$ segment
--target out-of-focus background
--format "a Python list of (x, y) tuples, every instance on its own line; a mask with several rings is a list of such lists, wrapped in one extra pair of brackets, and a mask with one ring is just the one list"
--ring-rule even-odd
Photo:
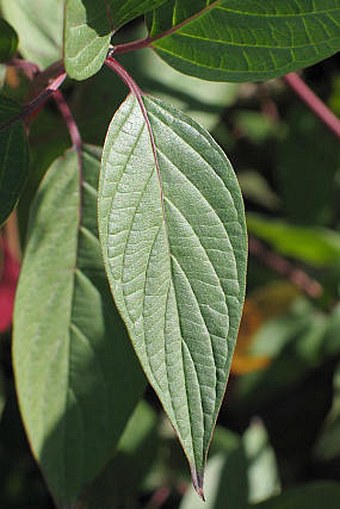
[[(240, 509), (296, 487), (310, 492), (310, 500), (326, 506), (321, 483), (340, 479), (340, 142), (300, 101), (282, 79), (259, 84), (226, 84), (206, 82), (176, 73), (148, 49), (120, 58), (142, 89), (179, 107), (206, 127), (226, 152), (235, 169), (244, 195), (249, 232), (249, 264), (247, 298), (231, 375), (210, 452), (206, 478), (207, 503), (203, 505), (192, 490), (187, 466), (173, 432), (152, 391), (148, 389), (122, 438), (117, 454), (84, 497), (84, 505), (91, 509), (197, 509)], [(48, 103), (29, 123), (32, 146), (30, 176), (25, 192), (16, 212), (0, 232), (0, 507), (4, 509), (50, 509), (53, 504), (29, 450), (17, 406), (10, 355), (12, 307), (31, 199), (41, 178), (49, 165), (70, 144), (67, 131), (54, 104)], [(109, 70), (103, 69), (98, 75), (83, 83), (66, 82), (65, 94), (86, 143), (102, 144), (110, 118), (127, 93), (126, 87)], [(340, 116), (340, 56), (335, 56), (303, 72), (303, 78), (336, 114)], [(21, 101), (27, 100), (28, 80), (22, 71), (1, 67), (2, 92)], [(121, 37), (131, 40), (140, 32), (140, 25), (136, 23), (128, 26)], [(318, 483), (306, 488), (306, 483)]]

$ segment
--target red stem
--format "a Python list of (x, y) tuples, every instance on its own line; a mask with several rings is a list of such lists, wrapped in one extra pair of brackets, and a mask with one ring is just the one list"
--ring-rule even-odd
[(336, 137), (340, 139), (340, 120), (336, 116), (296, 73), (289, 73), (283, 77), (284, 80), (288, 85), (309, 108), (328, 128)]
[(81, 157), (82, 146), (82, 142), (80, 133), (77, 125), (70, 109), (61, 91), (56, 89), (53, 96), (55, 102), (66, 124), (71, 138), (72, 144), (77, 152), (78, 156)]
[(0, 131), (5, 129), (18, 120), (23, 120), (29, 116), (46, 102), (58, 89), (66, 78), (66, 73), (62, 72), (52, 80), (49, 83), (42, 91), (39, 95), (26, 105), (20, 113), (12, 118), (8, 121), (0, 126)]
[(205, 13), (215, 7), (219, 0), (218, 0), (203, 8), (188, 18), (185, 19), (181, 22), (173, 26), (169, 29), (153, 37), (148, 37), (115, 46), (114, 51), (115, 54), (121, 54), (145, 48), (150, 46), (154, 42), (175, 32), (192, 21)]

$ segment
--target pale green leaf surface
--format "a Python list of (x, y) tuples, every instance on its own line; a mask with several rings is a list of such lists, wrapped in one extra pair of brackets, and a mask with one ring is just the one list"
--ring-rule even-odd
[(44, 68), (61, 58), (62, 54), (63, 6), (65, 0), (0, 0), (1, 8), (4, 16), (14, 28), (19, 36), (19, 50), (24, 57)]
[(340, 48), (340, 0), (257, 0), (222, 0), (212, 1), (172, 0), (155, 11), (150, 22), (150, 36), (155, 39), (152, 45), (165, 61), (180, 71), (203, 79), (219, 81), (253, 81), (269, 79), (315, 63), (337, 52)]
[[(16, 204), (23, 190), (27, 177), (29, 160), (28, 153), (28, 144), (23, 122), (18, 120), (4, 129), (0, 130), (0, 226), (6, 220)], [(20, 106), (16, 103), (8, 98), (0, 95), (0, 125), (5, 123), (12, 118), (16, 117), (20, 111)]]
[(338, 509), (340, 496), (340, 484), (333, 482), (319, 482), (287, 490), (280, 495), (272, 498), (264, 502), (251, 506), (254, 509), (319, 509), (322, 507), (329, 509)]
[(109, 128), (103, 153), (99, 192), (99, 230), (105, 264), (112, 292), (118, 308), (123, 317), (144, 370), (161, 401), (177, 433), (192, 469), (194, 483), (201, 483), (207, 451), (225, 389), (239, 324), (244, 295), (246, 263), (246, 238), (243, 206), (239, 187), (229, 161), (207, 132), (179, 111), (158, 100), (147, 97), (143, 99), (151, 125), (155, 143), (156, 159), (153, 151), (147, 126), (136, 99), (130, 96), (116, 113)]
[(83, 153), (83, 170), (84, 180), (80, 191), (79, 172), (76, 152), (71, 150), (53, 163), (43, 180), (33, 206), (28, 241), (16, 298), (14, 322), (14, 366), (20, 407), (31, 446), (56, 501), (62, 506), (73, 503), (82, 490), (99, 472), (110, 458), (125, 426), (145, 386), (144, 379), (136, 361), (124, 327), (113, 305), (102, 262), (96, 228), (96, 189), (99, 166), (99, 152), (87, 149)]
[(137, 2), (133, 0), (124, 1), (118, 0), (99, 0), (95, 2), (91, 0), (66, 0), (64, 40), (65, 53), (64, 57), (66, 70), (72, 78), (80, 80), (88, 78), (99, 71), (105, 60), (109, 47), (111, 36), (122, 26), (136, 17), (160, 6), (166, 0), (144, 0)]

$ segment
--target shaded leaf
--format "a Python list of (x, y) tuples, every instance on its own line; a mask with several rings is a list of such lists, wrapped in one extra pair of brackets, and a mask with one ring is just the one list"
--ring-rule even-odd
[(14, 28), (19, 35), (19, 51), (25, 58), (35, 63), (44, 68), (61, 58), (62, 54), (63, 9), (64, 0), (1, 0), (0, 5), (4, 16)]
[(0, 18), (0, 62), (5, 62), (11, 59), (15, 53), (17, 49), (18, 43), (18, 39), (17, 35), (15, 31), (4, 19)]
[(27, 178), (29, 158), (28, 157), (28, 144), (23, 122), (19, 120), (11, 124), (7, 127), (1, 129), (1, 124), (5, 125), (7, 121), (17, 116), (20, 111), (20, 106), (15, 102), (3, 96), (0, 96), (0, 225), (6, 220), (16, 204), (23, 190)]
[(340, 381), (340, 368), (339, 365), (334, 375), (333, 386), (334, 386), (333, 393), (333, 402), (332, 407), (327, 417), (320, 435), (315, 447), (315, 453), (316, 457), (322, 460), (331, 460), (340, 455)]
[(95, 509), (123, 507), (127, 506), (130, 501), (138, 497), (138, 491), (142, 481), (148, 473), (150, 467), (154, 461), (159, 443), (156, 438), (157, 426), (157, 414), (143, 401), (141, 401), (130, 419), (125, 429), (117, 448), (117, 452), (97, 479), (90, 487), (85, 496), (86, 506), (90, 509)]
[[(334, 206), (334, 178), (340, 163), (340, 157), (339, 142), (325, 127), (317, 118), (302, 105), (294, 105), (287, 118), (289, 127), (286, 134), (278, 146), (278, 167), (285, 214), (291, 222), (304, 225), (329, 224), (332, 219), (332, 210)], [(322, 167), (322, 178), (320, 178), (320, 171)], [(308, 195), (308, 201), (304, 198)]]
[(110, 458), (130, 415), (144, 388), (144, 381), (136, 362), (123, 325), (113, 305), (102, 264), (96, 228), (96, 188), (99, 165), (99, 153), (93, 149), (86, 149), (82, 155), (84, 181), (80, 184), (77, 156), (73, 149), (54, 162), (42, 182), (33, 206), (28, 242), (16, 297), (14, 327), (14, 361), (19, 403), (33, 452), (41, 467), (53, 495), (60, 504), (69, 504), (75, 500), (87, 483), (91, 482)]
[(155, 143), (150, 143), (150, 133), (137, 100), (129, 96), (114, 117), (108, 131), (103, 156), (99, 192), (99, 230), (105, 264), (112, 292), (118, 308), (128, 328), (130, 336), (147, 377), (158, 395), (174, 427), (191, 466), (194, 485), (201, 489), (206, 454), (225, 389), (236, 338), (244, 296), (246, 261), (246, 239), (242, 201), (237, 181), (227, 158), (206, 131), (182, 113), (160, 101), (147, 97), (143, 99), (150, 121)]
[(64, 58), (66, 71), (74, 79), (83, 80), (98, 72), (104, 62), (109, 48), (111, 36), (122, 26), (133, 19), (161, 5), (166, 0), (143, 0), (138, 2), (114, 0), (100, 0), (96, 2), (92, 0), (66, 0), (64, 40), (65, 50)]
[(320, 507), (327, 507), (327, 509), (338, 509), (340, 494), (340, 484), (336, 483), (323, 483), (313, 483), (301, 487), (288, 490), (279, 495), (259, 504), (253, 505), (254, 509), (320, 509)]
[(154, 12), (150, 25), (150, 36), (155, 39), (152, 45), (163, 59), (180, 71), (203, 79), (219, 81), (253, 81), (269, 79), (315, 63), (337, 52), (340, 48), (340, 8), (338, 0), (288, 0), (277, 2), (277, 0), (241, 0), (195, 0), (171, 0)]

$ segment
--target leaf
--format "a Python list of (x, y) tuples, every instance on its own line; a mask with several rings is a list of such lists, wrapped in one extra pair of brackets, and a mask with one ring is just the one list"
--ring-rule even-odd
[(14, 55), (17, 49), (18, 43), (18, 38), (16, 33), (14, 30), (4, 19), (0, 18), (0, 62), (5, 62), (11, 59)]
[(333, 482), (325, 483), (319, 482), (317, 483), (311, 483), (302, 487), (290, 489), (284, 492), (280, 495), (272, 498), (264, 502), (251, 506), (255, 509), (320, 509), (320, 507), (327, 507), (327, 509), (338, 509), (340, 493), (340, 484)]
[(248, 491), (247, 468), (247, 461), (244, 448), (240, 437), (227, 429), (217, 425), (211, 447), (211, 458), (208, 462), (206, 471), (205, 486), (206, 502), (200, 501), (190, 489), (186, 492), (181, 502), (179, 509), (226, 509), (243, 509), (247, 507)]
[(250, 212), (247, 216), (247, 223), (249, 232), (267, 242), (276, 250), (283, 254), (317, 266), (325, 266), (338, 264), (340, 255), (340, 235), (336, 232), (329, 229), (318, 227), (307, 227), (292, 225), (281, 220), (273, 219)]
[(127, 327), (143, 369), (161, 401), (174, 427), (191, 466), (194, 485), (199, 492), (202, 487), (204, 466), (208, 447), (224, 393), (237, 334), (244, 296), (247, 245), (242, 201), (238, 184), (230, 164), (225, 155), (203, 128), (177, 110), (158, 100), (147, 97), (143, 98), (154, 140), (151, 144), (149, 130), (136, 99), (130, 96), (115, 114), (107, 134), (103, 156), (99, 190), (99, 230), (105, 265), (114, 299)]
[(333, 401), (331, 409), (326, 419), (315, 447), (314, 453), (319, 460), (324, 461), (329, 461), (339, 457), (340, 453), (339, 436), (340, 438), (340, 366), (338, 365), (334, 374), (333, 383)]
[(106, 467), (87, 492), (85, 498), (85, 506), (94, 509), (125, 507), (131, 504), (131, 498), (137, 499), (141, 483), (147, 474), (157, 455), (157, 448), (159, 445), (157, 438), (157, 415), (150, 406), (143, 401), (141, 401), (130, 419), (125, 429), (117, 448), (117, 452), (113, 458)]
[(96, 227), (96, 187), (99, 165), (99, 154), (97, 150), (87, 148), (82, 155), (84, 181), (80, 190), (79, 171), (76, 153), (71, 150), (54, 162), (43, 180), (33, 206), (28, 242), (17, 292), (14, 320), (14, 362), (19, 403), (32, 450), (41, 467), (50, 489), (57, 502), (63, 506), (75, 501), (85, 486), (94, 479), (110, 458), (124, 428), (145, 386), (124, 328), (112, 303), (101, 259)]
[(171, 0), (155, 11), (149, 25), (150, 37), (155, 39), (152, 44), (161, 58), (180, 71), (207, 80), (240, 82), (266, 80), (315, 63), (337, 52), (340, 48), (340, 6), (338, 0), (286, 0), (278, 2), (277, 0), (222, 0), (218, 1), (210, 0)]
[(63, 8), (64, 0), (28, 0), (0, 0), (3, 15), (14, 28), (19, 35), (19, 51), (25, 58), (37, 64), (42, 68), (46, 67), (62, 57), (62, 37), (63, 15)]
[(73, 79), (83, 80), (88, 78), (99, 71), (104, 62), (109, 48), (111, 37), (120, 27), (135, 18), (161, 5), (166, 0), (143, 0), (138, 2), (115, 0), (100, 0), (96, 2), (92, 0), (66, 0), (64, 39), (65, 53), (64, 58), (66, 71)]
[(23, 190), (27, 178), (29, 158), (28, 155), (28, 144), (23, 122), (19, 120), (11, 124), (5, 128), (1, 128), (1, 125), (5, 125), (10, 119), (16, 117), (20, 111), (20, 106), (12, 100), (4, 96), (0, 96), (0, 226), (6, 220), (16, 204)]
[(271, 446), (268, 434), (261, 420), (257, 418), (253, 418), (251, 424), (244, 434), (242, 439), (244, 446), (247, 459), (249, 464), (247, 470), (249, 485), (249, 503), (259, 502), (272, 496), (280, 491), (280, 482), (278, 468), (274, 452)]

